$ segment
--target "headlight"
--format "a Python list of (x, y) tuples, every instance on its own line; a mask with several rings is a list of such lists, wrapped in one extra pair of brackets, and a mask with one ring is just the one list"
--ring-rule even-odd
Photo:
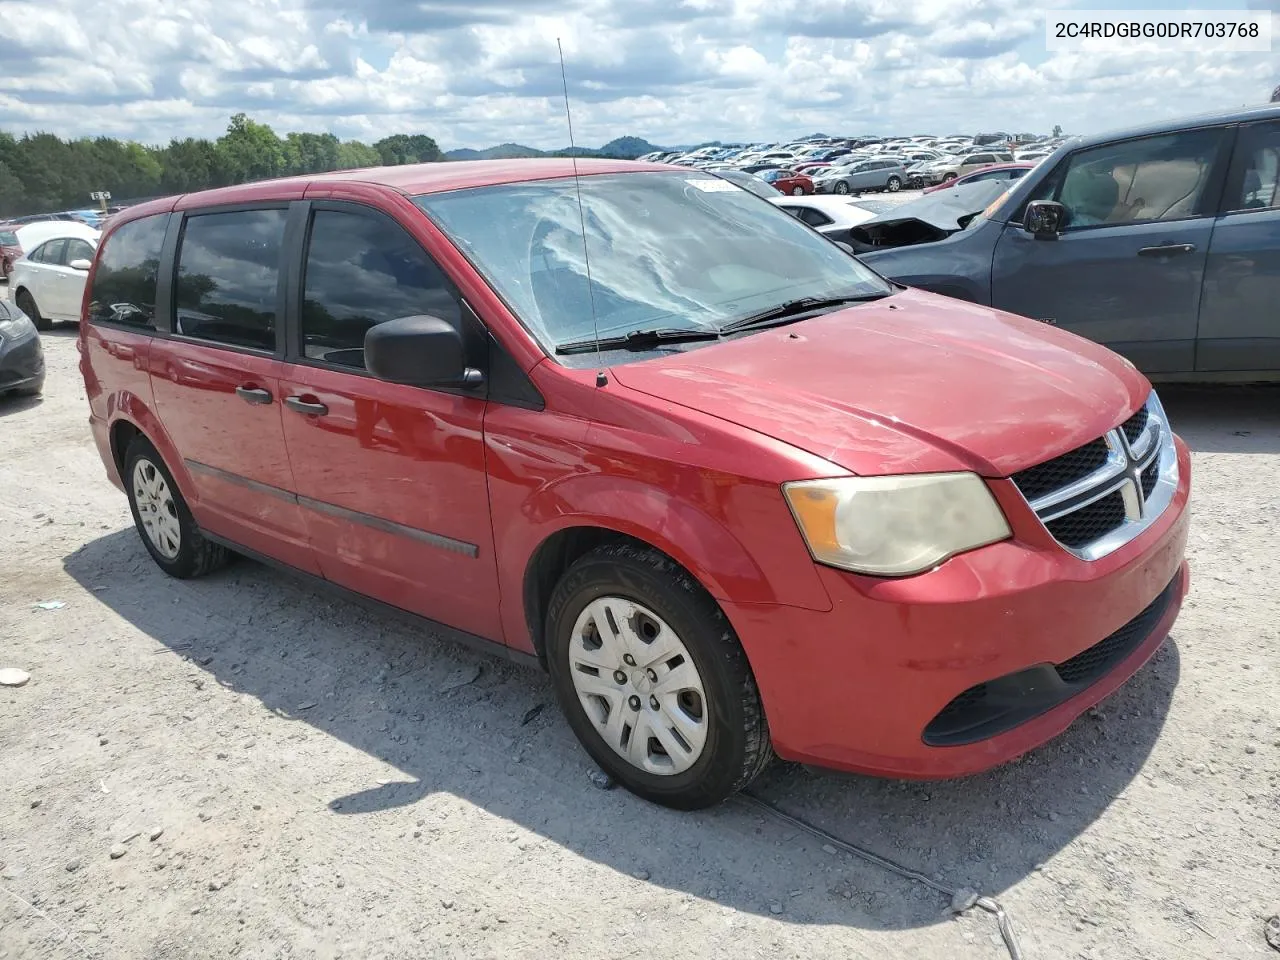
[(985, 483), (973, 473), (945, 473), (881, 477), (850, 477), (784, 483), (784, 494), (813, 556), (816, 561), (859, 573), (881, 576), (906, 576), (927, 570), (956, 554), (1011, 537), (1009, 525)]
[(6, 317), (0, 315), (0, 339), (19, 339), (35, 331), (34, 324), (24, 313), (14, 307), (9, 307), (14, 315)]

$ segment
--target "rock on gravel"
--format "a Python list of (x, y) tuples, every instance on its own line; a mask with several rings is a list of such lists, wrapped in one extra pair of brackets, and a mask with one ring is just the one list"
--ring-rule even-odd
[(117, 860), (125, 856), (128, 851), (127, 847), (122, 843), (117, 843), (112, 845), (109, 851), (110, 859)]
[(16, 687), (20, 687), (26, 684), (30, 678), (30, 674), (26, 671), (16, 668), (0, 668), (0, 686)]

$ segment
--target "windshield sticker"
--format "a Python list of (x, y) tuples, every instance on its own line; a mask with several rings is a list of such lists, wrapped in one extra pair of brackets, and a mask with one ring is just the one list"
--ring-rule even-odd
[(734, 184), (726, 180), (716, 178), (714, 179), (686, 179), (686, 183), (704, 192), (733, 192), (741, 189)]

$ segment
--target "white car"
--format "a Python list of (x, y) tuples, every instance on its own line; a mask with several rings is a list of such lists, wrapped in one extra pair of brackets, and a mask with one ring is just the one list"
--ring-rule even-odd
[(19, 229), (19, 237), (26, 251), (23, 257), (14, 262), (10, 278), (10, 290), (16, 306), (32, 320), (40, 330), (47, 330), (58, 320), (79, 321), (86, 277), (95, 253), (100, 232), (80, 224), (65, 222), (61, 231), (44, 231), (44, 237), (31, 247)]
[(879, 215), (843, 196), (817, 194), (805, 196), (784, 196), (770, 197), (768, 201), (780, 207), (834, 241), (847, 242), (851, 229)]

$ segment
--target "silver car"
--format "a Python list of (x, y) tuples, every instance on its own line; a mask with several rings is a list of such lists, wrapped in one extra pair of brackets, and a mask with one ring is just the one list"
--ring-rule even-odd
[(878, 159), (872, 158), (858, 161), (850, 165), (828, 169), (815, 178), (815, 191), (819, 193), (856, 194), (874, 190), (893, 192), (900, 190), (907, 180), (906, 170), (900, 159)]

